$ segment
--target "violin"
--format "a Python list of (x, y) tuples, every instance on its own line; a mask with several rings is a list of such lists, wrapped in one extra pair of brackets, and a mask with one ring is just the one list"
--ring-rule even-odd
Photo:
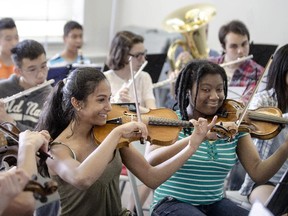
[[(288, 119), (283, 118), (281, 110), (276, 107), (263, 107), (253, 110), (248, 110), (238, 128), (238, 132), (246, 132), (250, 133), (251, 137), (252, 137), (264, 140), (271, 139), (278, 135), (282, 128), (284, 124), (288, 124)], [(224, 122), (236, 122), (236, 124), (240, 117), (243, 112), (244, 108), (243, 104), (237, 101), (229, 99), (226, 99), (222, 107), (217, 112), (218, 117), (217, 121)], [(228, 137), (230, 137), (235, 133), (228, 130), (223, 130), (221, 127), (220, 129), (216, 127), (211, 129), (211, 131), (221, 133)]]
[[(273, 55), (272, 55), (265, 67), (265, 69), (255, 88), (246, 106), (234, 100), (228, 100), (226, 99), (219, 111), (218, 115), (220, 116), (219, 121), (231, 121), (235, 122), (238, 127), (238, 131), (249, 132), (251, 136), (259, 139), (269, 139), (273, 138), (278, 135), (282, 128), (283, 124), (287, 124), (287, 119), (282, 118), (282, 114), (281, 110), (276, 107), (261, 107), (257, 109), (253, 110), (249, 110), (248, 108), (254, 96), (257, 91), (265, 73), (267, 73), (269, 69), (273, 59)], [(224, 134), (230, 138), (233, 136), (234, 131), (224, 130), (221, 128), (212, 128), (211, 132), (214, 130)]]
[(31, 180), (27, 183), (24, 189), (24, 191), (28, 191), (33, 192), (33, 195), (36, 200), (38, 200), (43, 203), (47, 202), (48, 199), (47, 196), (52, 194), (57, 191), (58, 187), (58, 183), (52, 180), (44, 183), (44, 185), (42, 185), (38, 182), (35, 180), (37, 180), (37, 176), (33, 176)]
[[(148, 136), (147, 140), (154, 144), (166, 146), (173, 143), (178, 139), (178, 135), (182, 128), (189, 128), (193, 127), (192, 123), (188, 121), (179, 120), (177, 115), (173, 110), (166, 108), (161, 108), (157, 109), (151, 109), (148, 113), (141, 114), (143, 123), (147, 124)], [(288, 124), (288, 119), (283, 118), (280, 109), (273, 107), (263, 107), (246, 112), (244, 119), (238, 127), (238, 132), (248, 132), (252, 137), (265, 140), (275, 138), (281, 130), (284, 124)], [(226, 99), (224, 103), (217, 113), (217, 123), (220, 123), (211, 128), (210, 132), (216, 132), (219, 138), (225, 138), (230, 139), (235, 135), (236, 131), (233, 129), (230, 130), (222, 126), (221, 127), (221, 122), (237, 122), (244, 108), (243, 104), (237, 101), (230, 99)], [(106, 125), (102, 126), (94, 126), (93, 131), (94, 138), (97, 144), (100, 144), (114, 128), (120, 125), (137, 119), (137, 115), (133, 112), (126, 108), (113, 104), (112, 109), (108, 114)], [(133, 137), (128, 139), (124, 138), (121, 138), (116, 148), (121, 148), (129, 145), (129, 143), (138, 139)], [(208, 117), (208, 120), (212, 120), (212, 117)]]
[[(17, 164), (17, 150), (15, 145), (10, 142), (7, 142), (7, 140), (5, 136), (5, 134), (9, 136), (16, 143), (18, 143), (18, 138), (19, 140), (18, 134), (20, 133), (19, 129), (12, 124), (10, 123), (3, 123), (1, 124), (0, 125), (0, 136), (1, 140), (0, 147), (0, 154), (7, 154), (2, 158), (1, 163), (2, 166), (4, 162), (8, 163), (9, 167), (18, 165)], [(37, 176), (33, 176), (31, 180), (27, 183), (23, 190), (32, 192), (35, 199), (38, 200), (43, 203), (48, 201), (46, 200), (48, 200), (47, 196), (52, 194), (58, 189), (58, 185), (57, 182), (53, 181), (53, 180), (46, 182), (42, 185), (38, 182), (37, 181)], [(51, 156), (44, 152), (39, 151), (37, 155), (42, 159), (46, 160), (46, 159)]]
[[(160, 108), (158, 109), (151, 109), (149, 112), (141, 114), (142, 122), (147, 125), (148, 133), (147, 140), (154, 144), (161, 145), (169, 145), (173, 143), (178, 139), (178, 135), (182, 128), (186, 128), (193, 127), (192, 122), (179, 120), (177, 114), (173, 110), (166, 108)], [(133, 112), (128, 110), (126, 107), (122, 107), (119, 105), (112, 104), (112, 110), (108, 114), (107, 120), (105, 126), (94, 126), (93, 131), (94, 137), (97, 144), (100, 144), (114, 128), (120, 125), (128, 122), (137, 120), (137, 114)], [(119, 148), (126, 146), (128, 146), (130, 142), (135, 141), (140, 138), (132, 138), (127, 139), (125, 138), (121, 138), (117, 146)]]
[[(20, 131), (17, 127), (9, 122), (5, 122), (1, 124), (0, 125), (0, 132), (4, 132), (2, 133), (0, 134), (0, 138), (2, 134), (0, 149), (0, 152), (2, 152), (10, 148), (9, 143), (7, 143), (7, 140), (4, 140), (5, 136), (3, 136), (3, 133), (9, 137), (17, 144), (18, 144), (19, 135)], [(40, 148), (36, 155), (41, 159), (45, 161), (48, 157), (52, 159), (53, 159), (52, 156), (51, 156), (42, 150)], [(13, 142), (12, 147), (14, 144)]]

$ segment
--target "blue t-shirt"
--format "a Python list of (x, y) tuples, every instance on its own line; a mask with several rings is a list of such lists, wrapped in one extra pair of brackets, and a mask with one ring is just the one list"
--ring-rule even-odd
[(55, 56), (50, 59), (47, 63), (47, 66), (50, 67), (60, 67), (67, 66), (67, 65), (76, 63), (79, 64), (89, 64), (91, 63), (89, 59), (85, 57), (76, 56), (78, 57), (74, 60), (70, 62), (63, 58), (60, 54), (56, 54)]

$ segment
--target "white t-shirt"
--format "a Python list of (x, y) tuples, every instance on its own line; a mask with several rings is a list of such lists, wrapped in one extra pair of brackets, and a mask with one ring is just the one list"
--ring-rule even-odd
[[(154, 99), (155, 101), (155, 97), (153, 93), (153, 89), (152, 80), (149, 74), (146, 72), (141, 71), (139, 75), (136, 77), (135, 82), (136, 89), (138, 98), (140, 105), (145, 107), (145, 101), (148, 99)], [(123, 86), (126, 81), (118, 76), (114, 71), (115, 70), (111, 70), (104, 72), (104, 73), (110, 83), (111, 87), (112, 94), (112, 101), (110, 102), (118, 103), (123, 101), (117, 101), (113, 100), (114, 97), (119, 89)], [(129, 94), (131, 98), (135, 101), (134, 91), (133, 88), (133, 83), (129, 88)]]

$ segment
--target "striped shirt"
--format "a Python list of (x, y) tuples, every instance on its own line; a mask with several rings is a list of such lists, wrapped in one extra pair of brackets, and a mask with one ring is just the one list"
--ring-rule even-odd
[[(236, 162), (237, 161), (236, 148), (238, 139), (246, 135), (246, 133), (238, 133), (234, 139), (229, 142), (224, 140), (210, 141), (203, 141), (197, 150), (186, 162), (180, 169), (173, 174), (173, 176), (157, 188), (154, 193), (152, 208), (160, 201), (167, 196), (171, 196), (181, 201), (189, 203), (193, 205), (207, 205), (222, 199), (224, 196), (223, 191), (224, 181), (228, 173)], [(182, 130), (179, 135), (179, 139), (187, 137)]]

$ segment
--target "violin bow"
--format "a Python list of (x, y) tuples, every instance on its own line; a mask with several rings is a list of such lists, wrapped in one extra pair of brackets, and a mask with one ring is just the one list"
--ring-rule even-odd
[[(142, 120), (139, 106), (139, 102), (137, 93), (136, 89), (135, 78), (133, 69), (132, 60), (132, 56), (130, 56), (129, 61), (130, 70), (132, 83), (133, 84), (133, 88), (135, 100), (136, 110), (138, 122), (142, 122)], [(142, 65), (138, 71), (137, 74), (139, 74), (144, 68), (148, 62), (147, 59)], [(141, 138), (140, 141), (141, 144), (144, 144), (145, 143), (143, 138)]]
[(249, 99), (248, 102), (244, 108), (242, 114), (241, 112), (240, 118), (236, 121), (236, 125), (239, 127), (243, 120), (248, 110), (248, 108), (254, 96), (258, 90), (259, 86), (263, 79), (265, 74), (269, 72), (268, 71), (273, 60), (273, 55), (272, 55), (267, 63), (265, 67), (265, 69), (257, 83), (257, 84), (254, 89), (252, 94)]

